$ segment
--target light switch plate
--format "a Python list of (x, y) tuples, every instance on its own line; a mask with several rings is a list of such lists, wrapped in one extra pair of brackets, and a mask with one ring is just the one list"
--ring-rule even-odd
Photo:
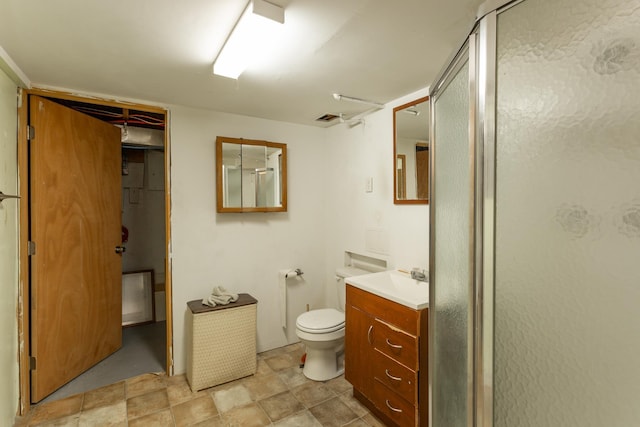
[(373, 191), (373, 177), (368, 177), (366, 183), (366, 192), (368, 193), (372, 193)]

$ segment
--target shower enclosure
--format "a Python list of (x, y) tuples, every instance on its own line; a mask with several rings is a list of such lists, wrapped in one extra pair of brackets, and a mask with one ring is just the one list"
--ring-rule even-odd
[(640, 423), (640, 149), (640, 2), (636, 0), (526, 0), (511, 2), (489, 1), (482, 6), (474, 30), (431, 88), (432, 127), (430, 281), (430, 426), (631, 426)]

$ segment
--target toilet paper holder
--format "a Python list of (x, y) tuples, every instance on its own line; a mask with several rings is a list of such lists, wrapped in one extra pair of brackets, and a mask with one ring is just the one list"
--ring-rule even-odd
[(305, 273), (299, 268), (294, 269), (283, 269), (279, 271), (279, 280), (278, 278), (279, 286), (280, 310), (281, 326), (286, 329), (287, 325), (287, 279), (303, 275)]

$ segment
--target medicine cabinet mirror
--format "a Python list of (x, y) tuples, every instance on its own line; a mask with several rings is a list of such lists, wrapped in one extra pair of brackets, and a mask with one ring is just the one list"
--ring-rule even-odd
[(429, 200), (429, 118), (430, 114), (429, 103), (429, 97), (424, 97), (393, 109), (394, 136), (394, 204), (428, 204)]
[(286, 144), (263, 141), (224, 137), (218, 136), (216, 140), (217, 212), (287, 212), (287, 165)]

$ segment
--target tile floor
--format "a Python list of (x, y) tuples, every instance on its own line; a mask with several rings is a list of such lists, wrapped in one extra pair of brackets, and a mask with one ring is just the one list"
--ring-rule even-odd
[(37, 405), (24, 417), (17, 420), (16, 426), (189, 426), (312, 426), (348, 426), (353, 427), (382, 426), (383, 424), (352, 396), (352, 387), (342, 376), (326, 382), (313, 382), (304, 377), (298, 365), (304, 350), (302, 345), (298, 343), (259, 354), (256, 375), (193, 393), (183, 375), (168, 377), (163, 374), (145, 374), (60, 400)]

